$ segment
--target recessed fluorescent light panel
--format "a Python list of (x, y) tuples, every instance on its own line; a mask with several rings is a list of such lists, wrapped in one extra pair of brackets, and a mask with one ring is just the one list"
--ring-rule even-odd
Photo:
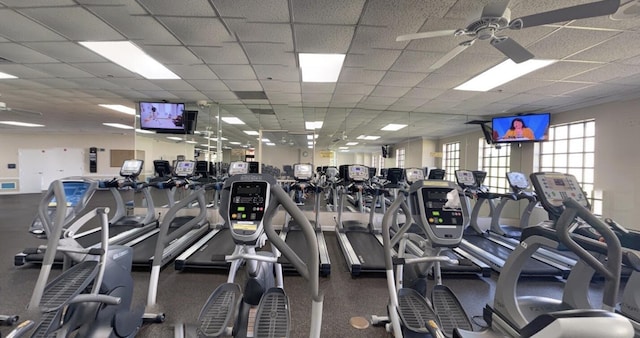
[(167, 139), (179, 141), (182, 141), (182, 138), (178, 137), (170, 136), (171, 137), (167, 137)]
[(137, 111), (133, 108), (128, 107), (121, 105), (101, 104), (99, 104), (99, 106), (113, 110), (127, 114), (131, 115), (135, 115)]
[(163, 65), (148, 55), (137, 46), (129, 41), (87, 41), (78, 43), (113, 62), (135, 73), (139, 74), (147, 79), (181, 79), (176, 74), (172, 72)]
[(397, 131), (406, 127), (408, 126), (405, 124), (389, 124), (382, 128), (381, 129), (381, 130), (386, 131)]
[(346, 145), (349, 146), (353, 146), (359, 144), (359, 142), (347, 142)]
[(299, 56), (300, 66), (302, 73), (302, 82), (337, 82), (345, 58), (345, 54), (322, 54), (300, 53)]
[(376, 140), (380, 138), (380, 136), (373, 136), (361, 135), (357, 137), (357, 139), (370, 140)]
[(478, 91), (485, 92), (520, 77), (539, 69), (543, 68), (557, 62), (557, 60), (540, 60), (532, 59), (518, 64), (509, 59), (491, 68), (468, 81), (454, 88), (455, 90), (474, 91)]
[(222, 117), (221, 119), (225, 122), (229, 124), (245, 124), (244, 122), (239, 119), (235, 117)]
[(229, 142), (229, 144), (235, 145), (239, 145), (242, 143), (238, 142)]
[(198, 144), (196, 143), (198, 142), (189, 140), (184, 142), (187, 142), (185, 143), (194, 144)]
[(348, 149), (350, 148), (348, 147), (339, 147), (339, 149), (343, 150)]
[(8, 125), (24, 127), (44, 127), (44, 125), (38, 124), (29, 123), (14, 121), (0, 121), (0, 124), (4, 124)]
[(153, 131), (140, 129), (136, 129), (137, 134), (138, 133), (147, 134), (155, 134), (155, 132)]
[(271, 146), (275, 146), (275, 143), (269, 142), (267, 142), (266, 145)]
[(16, 79), (17, 77), (6, 73), (0, 72), (0, 79)]
[(255, 136), (259, 135), (259, 132), (255, 131), (248, 130), (243, 132), (246, 133), (244, 134)]
[(317, 134), (313, 135), (307, 135), (307, 140), (317, 139), (319, 135)]
[(118, 123), (103, 123), (103, 125), (116, 128), (123, 129), (135, 129), (132, 126)]
[(322, 128), (323, 124), (323, 121), (307, 121), (309, 122), (305, 122), (305, 128), (308, 130), (318, 129)]

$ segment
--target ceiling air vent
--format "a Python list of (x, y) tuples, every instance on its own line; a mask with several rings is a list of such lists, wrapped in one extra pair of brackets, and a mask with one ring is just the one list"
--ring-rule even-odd
[(244, 100), (268, 99), (267, 98), (266, 93), (263, 91), (235, 91), (233, 92), (239, 99)]
[(275, 113), (273, 109), (266, 109), (250, 108), (250, 109), (254, 114), (263, 115), (275, 115)]

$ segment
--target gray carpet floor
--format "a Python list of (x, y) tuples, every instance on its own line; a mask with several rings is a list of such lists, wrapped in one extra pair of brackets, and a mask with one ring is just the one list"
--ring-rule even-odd
[[(322, 337), (389, 337), (384, 328), (371, 326), (365, 329), (356, 329), (350, 325), (350, 318), (360, 316), (368, 318), (372, 315), (386, 315), (386, 305), (389, 298), (384, 275), (365, 275), (352, 279), (333, 232), (327, 232), (326, 236), (332, 264), (331, 276), (321, 279), (321, 287), (324, 292), (324, 305), (322, 329)], [(0, 314), (18, 314), (24, 319), (30, 318), (25, 306), (29, 301), (39, 270), (38, 266), (14, 267), (12, 257), (23, 249), (44, 243), (26, 232), (33, 218), (40, 198), (38, 194), (23, 195), (0, 195)], [(162, 324), (146, 324), (139, 333), (138, 337), (173, 337), (173, 323), (193, 322), (211, 291), (226, 280), (226, 274), (219, 271), (175, 271), (171, 263), (160, 274), (158, 301), (158, 308), (166, 314), (166, 321)], [(458, 297), (469, 316), (481, 316), (483, 307), (490, 302), (495, 291), (496, 274), (490, 278), (445, 276), (445, 285), (449, 286)], [(308, 336), (311, 302), (306, 281), (298, 276), (285, 276), (285, 289), (290, 300), (293, 328), (292, 337)], [(561, 293), (564, 283), (556, 278), (522, 281), (518, 294), (539, 295), (558, 297)], [(135, 306), (144, 306), (148, 287), (149, 271), (137, 270), (132, 273), (135, 281), (134, 302)], [(109, 192), (99, 191), (94, 196), (88, 209), (97, 206), (114, 206)], [(596, 302), (600, 286), (596, 283), (594, 287), (594, 298)], [(10, 329), (1, 326), (0, 333), (6, 335)]]

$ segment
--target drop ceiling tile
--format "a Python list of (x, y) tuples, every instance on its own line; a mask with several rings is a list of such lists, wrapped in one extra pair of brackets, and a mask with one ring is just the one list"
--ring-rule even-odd
[(226, 0), (216, 0), (215, 5), (222, 17), (244, 18), (249, 21), (260, 22), (277, 22), (284, 23), (289, 22), (289, 15), (288, 4), (286, 0), (272, 0), (250, 1)]
[(510, 94), (523, 92), (527, 92), (536, 88), (543, 87), (552, 83), (550, 81), (538, 80), (530, 78), (519, 78), (506, 83), (491, 90), (491, 92), (508, 93)]
[(336, 87), (336, 83), (315, 83), (303, 82), (301, 85), (301, 89), (303, 94), (312, 93), (325, 93), (329, 94), (333, 93)]
[(471, 53), (467, 53), (468, 49), (466, 51), (458, 55), (440, 68), (435, 72), (451, 76), (475, 76), (500, 63), (504, 60), (504, 56), (502, 54), (493, 56), (485, 55), (479, 56)]
[(393, 98), (399, 98), (405, 95), (412, 88), (410, 87), (385, 86), (379, 85), (371, 92), (370, 97), (375, 96)]
[(405, 49), (397, 59), (391, 68), (391, 70), (399, 72), (411, 72), (428, 73), (432, 71), (429, 68), (438, 60), (443, 56), (437, 53), (433, 53), (418, 51), (406, 51)]
[(591, 47), (619, 33), (616, 32), (568, 29), (562, 29), (535, 43), (528, 47), (529, 51), (535, 55), (538, 59), (561, 59)]
[(194, 102), (200, 100), (208, 100), (208, 97), (204, 94), (198, 91), (191, 91), (175, 90), (171, 90), (171, 93), (176, 96), (180, 98), (181, 100)]
[(606, 82), (608, 83), (624, 85), (636, 86), (640, 86), (640, 74), (635, 74), (633, 75), (620, 77)]
[(108, 25), (86, 9), (79, 7), (47, 8), (20, 9), (21, 13), (37, 21), (71, 40), (82, 41), (110, 41), (123, 39), (122, 35)]
[(223, 81), (231, 91), (259, 91), (263, 90), (261, 83), (256, 80), (225, 80)]
[(378, 0), (376, 1), (371, 1), (367, 5), (363, 16), (360, 22), (362, 24), (384, 26), (399, 26), (407, 29), (405, 34), (415, 33), (422, 25), (425, 20), (430, 17), (441, 17), (447, 13), (456, 0), (429, 0), (425, 1), (417, 0), (398, 2), (392, 1)]
[[(387, 70), (394, 64), (402, 52), (398, 50), (373, 50), (369, 53), (363, 54), (348, 54), (345, 60), (343, 67), (363, 68), (369, 70)], [(395, 70), (402, 71), (402, 69), (393, 69)]]
[(564, 61), (560, 61), (524, 76), (520, 79), (533, 79), (551, 81), (559, 80), (576, 75), (602, 66), (602, 64), (594, 63)]
[(640, 32), (624, 32), (601, 44), (569, 57), (569, 59), (582, 60), (590, 60), (602, 62), (611, 62), (637, 56), (640, 49)]
[(168, 91), (160, 90), (153, 91), (143, 90), (137, 90), (141, 93), (146, 96), (162, 100), (180, 100), (181, 98), (173, 94)]
[(255, 80), (256, 76), (251, 66), (247, 65), (210, 65), (210, 67), (219, 78), (223, 80)]
[(274, 103), (272, 102), (288, 104), (293, 103), (301, 103), (302, 98), (300, 94), (292, 93), (276, 92), (272, 92), (274, 93), (268, 93), (269, 102)]
[(551, 82), (546, 86), (537, 88), (527, 91), (527, 93), (536, 95), (547, 96), (559, 96), (565, 93), (569, 92), (589, 86), (589, 84), (574, 82)]
[(89, 9), (107, 22), (130, 40), (137, 41), (141, 41), (141, 44), (152, 45), (179, 45), (180, 43), (176, 37), (172, 35), (169, 31), (154, 18), (150, 16), (132, 16), (125, 6), (94, 6)]
[[(34, 81), (36, 81), (51, 88), (81, 88), (82, 86), (75, 82), (82, 79), (77, 79), (69, 80), (54, 78), (40, 78), (38, 79), (34, 79)], [(92, 79), (90, 78), (85, 78), (88, 79)]]
[(384, 26), (357, 26), (351, 44), (349, 51), (352, 53), (356, 53), (363, 54), (370, 53), (373, 48), (374, 50), (381, 49), (394, 49), (401, 50), (406, 44), (406, 42), (396, 42), (395, 40), (397, 36), (403, 34), (404, 31), (392, 30)]
[(459, 102), (445, 101), (430, 101), (422, 106), (415, 109), (416, 112), (427, 112), (440, 113), (449, 112), (453, 111), (453, 109)]
[(326, 103), (328, 107), (328, 102), (330, 102), (332, 95), (333, 94), (311, 93), (302, 93), (302, 99), (303, 103), (307, 103), (311, 104), (312, 103), (321, 105)]
[(346, 53), (349, 49), (354, 32), (355, 27), (351, 26), (327, 25), (297, 24), (294, 27), (296, 43), (296, 51), (306, 53)]
[(49, 63), (45, 64), (31, 64), (30, 66), (35, 69), (40, 70), (55, 77), (62, 78), (80, 78), (87, 77), (91, 78), (95, 77), (91, 74), (66, 64), (58, 63)]
[(159, 20), (165, 24), (169, 30), (179, 38), (184, 44), (192, 46), (220, 46), (223, 42), (227, 42), (235, 40), (229, 34), (218, 18), (205, 18), (183, 17), (160, 17)]
[(45, 6), (49, 7), (58, 6), (70, 6), (75, 5), (74, 0), (32, 0), (28, 1), (18, 0), (2, 0), (2, 2), (5, 6), (18, 8), (29, 7), (38, 7)]
[(339, 83), (336, 85), (335, 92), (337, 94), (347, 94), (364, 95), (368, 95), (375, 89), (375, 85), (351, 84), (353, 83)]
[(166, 65), (175, 64), (185, 65), (198, 64), (202, 63), (200, 59), (195, 56), (190, 50), (185, 47), (179, 46), (151, 46), (147, 45), (143, 47), (144, 51), (156, 60), (161, 63)]
[(123, 87), (121, 86), (103, 79), (93, 78), (76, 78), (71, 80), (79, 86), (79, 88), (86, 89), (106, 90), (119, 89)]
[(189, 47), (193, 52), (206, 63), (211, 64), (250, 64), (241, 46), (236, 43), (224, 43), (219, 46), (209, 47)]
[(444, 89), (450, 89), (456, 87), (467, 80), (469, 78), (465, 76), (449, 76), (445, 74), (437, 73), (430, 73), (417, 87), (421, 88)]
[(637, 93), (637, 86), (630, 86), (615, 84), (598, 84), (600, 85), (586, 87), (579, 90), (574, 91), (568, 94), (569, 96), (581, 98), (586, 98), (590, 99), (595, 98), (600, 98), (624, 94)]
[(174, 1), (170, 0), (139, 0), (139, 3), (154, 15), (179, 16), (193, 16), (202, 17), (207, 16), (212, 17), (216, 16), (213, 9), (207, 0), (191, 0), (187, 2)]
[(190, 85), (187, 81), (181, 80), (153, 80), (153, 83), (161, 88), (162, 88), (169, 91), (197, 91), (195, 90), (197, 89)]
[(278, 65), (254, 65), (254, 69), (258, 78), (265, 82), (272, 81), (289, 81), (291, 82), (300, 81), (300, 74), (297, 67), (289, 67)]
[(334, 94), (331, 100), (332, 105), (336, 104), (349, 103), (357, 103), (359, 102), (363, 99), (364, 95), (352, 94)]
[(122, 67), (112, 63), (106, 62), (91, 62), (87, 63), (73, 63), (72, 66), (87, 72), (97, 77), (136, 77), (136, 75)]
[(343, 66), (339, 78), (339, 83), (360, 83), (370, 85), (375, 85), (379, 83), (386, 73), (385, 71), (371, 70), (360, 68), (349, 67)]
[(631, 75), (640, 73), (640, 66), (634, 65), (628, 65), (611, 63), (603, 66), (580, 74), (575, 76), (566, 78), (565, 80), (575, 81), (594, 82), (604, 82), (614, 80), (617, 78)]
[(183, 79), (186, 80), (202, 80), (209, 81), (217, 79), (217, 77), (211, 70), (208, 66), (204, 65), (169, 65), (168, 67), (175, 73)]
[(261, 83), (264, 88), (265, 92), (269, 93), (273, 92), (292, 93), (297, 93), (297, 94), (301, 93), (301, 87), (299, 82), (295, 82), (281, 81), (273, 80), (271, 81), (261, 81)]
[(243, 43), (244, 48), (248, 57), (252, 64), (256, 65), (265, 65), (274, 64), (291, 67), (296, 67), (296, 62), (294, 53), (287, 47), (287, 44), (281, 43)]
[(530, 104), (534, 102), (536, 102), (542, 99), (543, 95), (534, 94), (522, 93), (510, 97), (500, 101), (500, 103), (511, 104), (519, 105), (526, 104)]
[(80, 45), (73, 42), (29, 42), (24, 45), (48, 56), (56, 59), (62, 62), (68, 63), (81, 62), (104, 62), (105, 59), (92, 51)]
[(241, 42), (254, 42), (263, 43), (267, 42), (274, 43), (285, 43), (287, 50), (293, 50), (293, 42), (292, 37), (293, 35), (290, 24), (274, 23), (261, 23), (247, 22), (243, 20), (235, 19), (230, 19), (226, 21), (229, 26), (232, 33), (236, 35)]
[(446, 89), (423, 88), (413, 88), (405, 94), (403, 98), (412, 99), (416, 99), (429, 100), (434, 98), (438, 96), (443, 93)]
[(450, 89), (449, 89), (434, 99), (440, 101), (455, 101), (459, 102), (471, 99), (474, 97), (479, 95), (481, 93), (470, 91), (462, 91)]
[(11, 61), (15, 63), (27, 64), (30, 63), (54, 63), (58, 61), (46, 55), (16, 43), (0, 43), (0, 57)]
[(163, 89), (152, 82), (152, 81), (144, 79), (119, 78), (109, 78), (108, 81), (116, 84), (121, 86), (121, 87), (130, 89), (142, 92), (143, 91), (162, 91)]
[(365, 0), (342, 1), (324, 0), (297, 0), (292, 2), (293, 16), (295, 23), (307, 23), (330, 24), (353, 25), (357, 24), (364, 6)]
[(9, 9), (0, 9), (0, 35), (14, 41), (24, 42), (27, 41), (63, 41), (65, 38), (45, 27)]

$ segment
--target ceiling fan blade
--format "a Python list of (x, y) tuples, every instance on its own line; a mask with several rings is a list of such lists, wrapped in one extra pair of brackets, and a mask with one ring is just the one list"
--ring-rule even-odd
[(457, 46), (446, 54), (436, 62), (428, 68), (430, 69), (428, 70), (435, 70), (440, 68), (447, 63), (456, 56), (461, 53), (475, 42), (475, 40), (470, 40), (462, 43)]
[(620, 0), (604, 0), (591, 3), (574, 6), (546, 12), (539, 13), (515, 19), (511, 22), (509, 27), (512, 29), (518, 29), (555, 23), (587, 18), (607, 15), (615, 13), (618, 9), (620, 5)]
[(516, 63), (520, 63), (528, 60), (533, 58), (535, 56), (521, 45), (514, 40), (507, 37), (499, 37), (491, 40), (491, 45), (493, 46)]
[(456, 32), (456, 30), (442, 30), (440, 31), (434, 31), (417, 33), (402, 35), (397, 37), (396, 40), (397, 42), (417, 39), (428, 38), (447, 36), (453, 36)]
[(505, 12), (510, 2), (509, 0), (504, 0), (500, 1), (497, 1), (489, 4), (484, 7), (482, 12), (481, 17), (501, 17)]

